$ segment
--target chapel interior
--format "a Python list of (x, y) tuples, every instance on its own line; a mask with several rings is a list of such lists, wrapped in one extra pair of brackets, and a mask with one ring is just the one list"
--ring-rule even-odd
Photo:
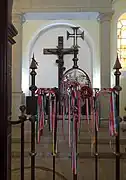
[[(63, 0), (49, 0), (45, 1), (35, 0), (3, 0), (3, 5), (0, 6), (1, 13), (0, 44), (0, 108), (0, 112), (1, 116), (0, 121), (0, 164), (2, 168), (0, 172), (0, 180), (79, 180), (126, 180), (126, 94), (125, 96), (126, 88), (126, 0)], [(32, 85), (34, 76), (31, 72), (35, 73), (35, 86), (38, 88), (46, 88), (59, 87), (58, 82), (58, 66), (57, 62), (58, 54), (44, 53), (44, 49), (54, 49), (58, 47), (59, 37), (63, 37), (63, 48), (71, 48), (73, 44), (73, 38), (68, 38), (68, 34), (72, 33), (72, 28), (79, 27), (78, 33), (84, 34), (84, 38), (78, 38), (77, 42), (79, 46), (77, 65), (87, 74), (90, 79), (93, 89), (97, 88), (100, 89), (117, 87), (116, 104), (118, 107), (119, 135), (113, 137), (109, 133), (109, 108), (110, 102), (105, 94), (100, 100), (100, 127), (93, 140), (87, 124), (84, 120), (86, 113), (86, 105), (81, 107), (81, 124), (77, 146), (77, 176), (75, 177), (72, 171), (70, 149), (68, 146), (68, 119), (64, 121), (64, 125), (58, 120), (57, 137), (57, 152), (56, 157), (52, 155), (52, 135), (45, 126), (40, 142), (36, 143), (35, 135), (37, 132), (33, 119), (27, 120), (22, 123), (21, 118), (24, 114), (28, 118), (30, 116), (19, 107), (26, 107), (27, 103), (27, 97), (31, 96), (31, 90), (28, 88)], [(73, 66), (73, 53), (67, 53), (63, 56), (65, 72)], [(35, 68), (31, 68), (33, 61), (36, 62)], [(29, 101), (32, 105), (28, 106), (34, 107), (33, 102)], [(95, 145), (97, 142), (97, 149)]]

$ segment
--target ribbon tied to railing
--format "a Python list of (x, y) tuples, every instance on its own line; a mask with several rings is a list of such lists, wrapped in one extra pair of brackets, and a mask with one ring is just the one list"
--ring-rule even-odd
[(37, 88), (36, 95), (38, 95), (38, 115), (36, 127), (37, 141), (37, 143), (40, 143), (40, 139), (43, 133), (44, 128), (46, 120), (45, 116), (46, 108), (46, 99), (48, 96), (49, 100), (49, 117), (50, 131), (52, 132), (53, 138), (53, 146), (52, 150), (53, 155), (56, 154), (57, 150), (56, 149), (57, 145), (54, 145), (55, 141), (54, 143), (55, 135), (55, 129), (56, 131), (55, 127), (56, 113), (56, 93), (54, 89), (48, 88), (39, 88), (38, 90)]
[(100, 108), (99, 108), (100, 106), (99, 101), (100, 101), (99, 99), (101, 95), (109, 95), (109, 103), (108, 101), (109, 105), (109, 132), (110, 136), (116, 136), (118, 132), (117, 133), (118, 121), (117, 113), (116, 104), (116, 95), (118, 92), (113, 88), (103, 88), (102, 90), (98, 91), (97, 90), (95, 102), (96, 104), (96, 126), (99, 127), (100, 123), (99, 118)]

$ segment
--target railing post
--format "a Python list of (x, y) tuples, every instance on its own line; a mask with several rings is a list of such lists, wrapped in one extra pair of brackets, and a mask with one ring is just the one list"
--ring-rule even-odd
[(118, 93), (116, 95), (116, 108), (118, 120), (117, 133), (118, 133), (116, 137), (116, 153), (115, 151), (116, 159), (116, 170), (115, 168), (116, 172), (115, 171), (116, 178), (115, 176), (116, 180), (120, 180), (120, 125), (119, 123), (120, 119), (119, 115), (120, 117), (120, 99), (119, 95), (120, 97), (120, 92), (122, 88), (120, 86), (120, 76), (121, 74), (120, 69), (122, 68), (118, 58), (118, 55), (113, 69), (116, 71), (114, 72), (115, 78), (115, 87), (114, 87)]
[(24, 180), (24, 122), (26, 121), (26, 117), (25, 112), (26, 108), (23, 104), (21, 107), (20, 105), (21, 116), (19, 116), (19, 120), (21, 121), (21, 180)]
[[(95, 180), (98, 180), (98, 132), (96, 127), (96, 119), (95, 119)], [(97, 92), (97, 89), (95, 89), (95, 96), (94, 96), (94, 107), (95, 107), (95, 101), (96, 101), (96, 92)], [(96, 118), (96, 117), (95, 118)]]
[[(35, 180), (35, 158), (36, 154), (35, 149), (35, 124), (36, 118), (34, 114), (31, 114), (31, 116), (29, 120), (31, 121), (31, 154), (30, 152), (31, 160), (31, 180)], [(30, 76), (31, 74), (31, 87), (30, 85), (29, 89), (31, 92), (31, 96), (34, 97), (35, 97), (35, 92), (37, 89), (36, 85), (35, 84), (35, 78), (36, 74), (37, 74), (35, 70), (37, 69), (37, 63), (34, 58), (34, 54), (32, 60), (30, 67), (31, 71)]]
[(56, 96), (56, 107), (55, 118), (54, 133), (54, 151), (55, 151), (53, 155), (53, 180), (57, 179), (55, 178), (56, 168), (56, 161), (57, 147), (57, 122), (58, 118), (57, 120), (58, 112), (58, 100), (59, 90), (58, 92), (57, 88), (53, 89), (55, 90)]

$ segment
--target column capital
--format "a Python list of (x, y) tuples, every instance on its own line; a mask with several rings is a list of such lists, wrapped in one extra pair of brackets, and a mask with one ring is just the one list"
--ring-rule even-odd
[(111, 21), (112, 17), (114, 13), (114, 11), (111, 12), (101, 13), (100, 12), (97, 18), (97, 20), (101, 23), (105, 21)]
[(24, 14), (19, 12), (20, 13), (12, 13), (12, 21), (15, 25), (17, 23), (22, 24), (26, 21), (25, 18)]

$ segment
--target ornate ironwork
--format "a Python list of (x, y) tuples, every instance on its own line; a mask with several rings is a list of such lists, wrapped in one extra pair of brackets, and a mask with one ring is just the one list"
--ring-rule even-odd
[(21, 115), (19, 116), (19, 120), (17, 121), (12, 121), (8, 122), (12, 125), (22, 124), (21, 125), (21, 147), (20, 156), (21, 160), (20, 163), (21, 161), (20, 168), (20, 174), (21, 180), (24, 180), (24, 122), (27, 121), (27, 116), (25, 114), (26, 107), (23, 105), (21, 106), (20, 107)]
[(65, 72), (64, 76), (63, 74), (63, 79), (61, 80), (66, 81), (67, 81), (67, 80), (72, 82), (72, 81), (80, 83), (81, 85), (85, 85), (90, 86), (91, 84), (90, 79), (87, 74), (86, 72), (79, 68), (74, 69), (76, 68), (72, 68)]
[[(36, 119), (35, 115), (31, 113), (31, 116), (29, 120), (31, 121), (31, 150), (30, 154), (31, 158), (31, 180), (35, 180), (35, 158), (36, 154), (35, 149), (35, 123)], [(31, 71), (30, 76), (31, 74), (31, 85), (29, 89), (31, 92), (31, 98), (33, 97), (34, 99), (35, 95), (35, 91), (37, 90), (37, 86), (35, 84), (35, 78), (36, 74), (37, 74), (35, 70), (37, 69), (37, 65), (36, 61), (34, 57), (34, 54), (32, 60), (30, 67)]]

